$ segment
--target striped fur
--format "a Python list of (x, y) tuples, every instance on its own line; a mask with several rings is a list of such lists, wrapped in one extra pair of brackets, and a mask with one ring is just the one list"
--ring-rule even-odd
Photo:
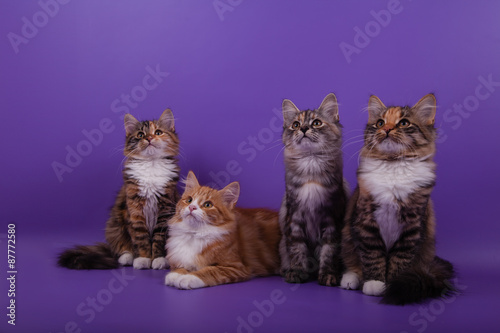
[(169, 223), (169, 237), (167, 241), (167, 258), (172, 270), (165, 278), (165, 284), (181, 289), (192, 289), (244, 281), (256, 276), (264, 276), (278, 274), (280, 265), (280, 261), (278, 247), (280, 236), (277, 213), (266, 209), (249, 209), (235, 208), (239, 193), (239, 184), (235, 181), (219, 191), (206, 187), (200, 186), (194, 174), (189, 172), (186, 182), (186, 189), (181, 199), (178, 203), (176, 213)]
[(349, 202), (346, 214), (346, 224), (343, 230), (342, 257), (347, 269), (340, 286), (346, 289), (356, 289), (361, 287), (366, 295), (383, 296), (383, 302), (393, 304), (403, 304), (419, 302), (427, 298), (445, 295), (450, 291), (448, 280), (453, 276), (453, 266), (448, 262), (435, 256), (435, 222), (432, 202), (430, 197), (435, 181), (435, 166), (433, 159), (435, 152), (435, 135), (434, 122), (436, 103), (434, 95), (426, 95), (414, 107), (385, 107), (377, 97), (371, 96), (369, 104), (369, 119), (365, 132), (365, 143), (360, 155), (360, 165), (358, 171), (358, 185)]
[(285, 166), (286, 191), (284, 195), (280, 212), (280, 225), (283, 236), (280, 245), (280, 253), (282, 262), (281, 273), (288, 283), (300, 283), (317, 278), (320, 284), (331, 286), (338, 284), (341, 272), (340, 249), (340, 242), (346, 202), (346, 192), (344, 188), (341, 145), (341, 126), (339, 120), (337, 102), (335, 94), (328, 94), (317, 110), (300, 111), (289, 99), (283, 102), (284, 129), (283, 135)]
[(152, 268), (157, 269), (167, 268), (165, 257), (165, 241), (167, 229), (167, 222), (174, 213), (178, 196), (176, 185), (179, 178), (179, 169), (176, 158), (179, 147), (179, 141), (175, 131), (173, 114), (170, 110), (166, 110), (157, 121), (139, 121), (129, 114), (125, 116), (126, 143), (124, 153), (127, 158), (123, 172), (124, 184), (119, 192), (106, 225), (105, 233), (106, 243), (93, 246), (80, 246), (63, 252), (59, 258), (59, 266), (75, 269), (108, 269), (115, 268), (121, 265), (132, 265), (138, 269)]

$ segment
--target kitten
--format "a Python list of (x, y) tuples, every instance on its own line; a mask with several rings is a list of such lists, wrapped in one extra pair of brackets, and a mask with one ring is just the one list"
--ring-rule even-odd
[(412, 107), (387, 107), (375, 96), (370, 96), (368, 108), (369, 118), (365, 131), (364, 146), (360, 153), (360, 163), (357, 175), (358, 185), (348, 205), (342, 243), (342, 256), (347, 269), (341, 281), (341, 287), (347, 289), (356, 289), (361, 286), (365, 295), (383, 296), (382, 303), (403, 304), (419, 302), (429, 297), (440, 297), (451, 291), (448, 281), (453, 275), (453, 265), (435, 255), (435, 222), (432, 203), (430, 197), (435, 181), (435, 165), (434, 161), (436, 132), (434, 126), (436, 103), (434, 95), (430, 94), (425, 96)]
[(174, 118), (171, 110), (167, 109), (157, 121), (139, 121), (129, 114), (125, 115), (124, 120), (126, 135), (126, 142), (124, 152), (127, 159), (124, 166), (123, 174), (124, 184), (119, 192), (106, 225), (105, 235), (107, 242), (91, 246), (78, 246), (60, 254), (58, 262), (60, 266), (75, 269), (105, 269), (116, 268), (120, 265), (132, 265), (137, 269), (166, 269), (168, 265), (165, 259), (165, 241), (168, 219), (175, 213), (175, 205), (179, 196), (176, 189), (176, 185), (179, 178), (179, 169), (176, 158), (179, 147), (179, 141), (174, 126)]
[(169, 237), (167, 241), (167, 258), (172, 270), (166, 275), (165, 284), (181, 289), (192, 289), (229, 283), (244, 281), (256, 276), (264, 276), (278, 274), (280, 263), (278, 247), (280, 236), (277, 213), (266, 209), (250, 209), (234, 208), (239, 196), (240, 188), (238, 182), (233, 182), (220, 191), (204, 186), (200, 186), (193, 172), (190, 171), (185, 182), (186, 186), (185, 191), (177, 206), (176, 215), (168, 222), (169, 228)]
[(340, 254), (340, 243), (347, 198), (343, 177), (343, 164), (341, 146), (342, 127), (339, 121), (337, 101), (336, 96), (332, 93), (326, 96), (318, 109), (301, 111), (289, 100), (284, 100), (283, 105), (284, 128), (283, 133), (286, 190), (280, 211), (280, 225), (283, 236), (280, 245), (280, 251), (282, 263), (281, 272), (288, 283), (302, 283), (317, 276), (319, 284), (330, 286), (338, 285), (342, 268)]

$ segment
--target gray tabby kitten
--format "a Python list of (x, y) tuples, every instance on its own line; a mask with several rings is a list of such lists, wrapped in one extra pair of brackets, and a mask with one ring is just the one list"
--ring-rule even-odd
[(318, 109), (301, 111), (289, 100), (285, 99), (283, 103), (284, 130), (282, 137), (285, 146), (284, 153), (286, 190), (280, 211), (280, 227), (283, 236), (280, 243), (281, 273), (288, 283), (302, 283), (317, 277), (319, 284), (333, 286), (339, 283), (342, 268), (340, 257), (340, 243), (346, 204), (346, 195), (343, 178), (343, 163), (341, 147), (342, 126), (339, 122), (337, 100), (334, 94), (330, 93), (325, 98)]

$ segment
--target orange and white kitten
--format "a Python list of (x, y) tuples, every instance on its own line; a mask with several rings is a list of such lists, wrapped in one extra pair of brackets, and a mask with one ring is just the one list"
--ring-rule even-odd
[(171, 271), (166, 275), (165, 284), (180, 289), (192, 289), (244, 281), (253, 277), (279, 274), (280, 265), (279, 248), (279, 242), (281, 237), (278, 221), (278, 213), (267, 209), (250, 209), (234, 208), (239, 196), (240, 188), (238, 182), (233, 182), (220, 191), (204, 186), (200, 186), (194, 173), (190, 171), (185, 182), (186, 186), (183, 196), (177, 205), (175, 214), (168, 223), (169, 227), (169, 237), (166, 244), (167, 254), (167, 260), (171, 267)]

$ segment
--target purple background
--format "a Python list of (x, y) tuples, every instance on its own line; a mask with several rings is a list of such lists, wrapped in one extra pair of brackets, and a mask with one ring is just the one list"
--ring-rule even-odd
[[(16, 223), (17, 251), (16, 328), (7, 324), (8, 286), (4, 277), (0, 279), (0, 331), (19, 332), (58, 332), (67, 331), (100, 332), (113, 328), (118, 331), (236, 332), (241, 317), (255, 325), (240, 328), (240, 332), (360, 331), (385, 332), (500, 331), (498, 315), (500, 293), (499, 196), (500, 54), (500, 1), (252, 1), (233, 0), (209, 1), (39, 1), (1, 1), (0, 6), (0, 92), (3, 128), (0, 199), (2, 216), (0, 234), (0, 276), (7, 276), (7, 224)], [(161, 285), (166, 271), (124, 271), (130, 278), (119, 292), (114, 293), (119, 285), (112, 271), (77, 272), (55, 267), (55, 256), (60, 250), (76, 243), (87, 244), (102, 240), (104, 224), (121, 182), (121, 167), (124, 136), (122, 117), (127, 110), (140, 119), (157, 118), (167, 106), (173, 110), (182, 146), (180, 160), (183, 175), (193, 169), (202, 182), (222, 186), (237, 179), (241, 184), (240, 206), (278, 208), (285, 185), (280, 140), (281, 100), (288, 97), (300, 108), (316, 108), (329, 91), (337, 95), (344, 132), (345, 176), (354, 188), (358, 153), (367, 115), (364, 110), (370, 93), (378, 96), (388, 105), (413, 104), (430, 91), (435, 93), (438, 101), (436, 124), (439, 129), (437, 184), (433, 196), (436, 208), (438, 253), (455, 263), (464, 292), (457, 300), (432, 302), (423, 306), (392, 307), (376, 304), (379, 299), (310, 283), (296, 288), (275, 277), (196, 291), (178, 291)], [(87, 155), (73, 161), (71, 169), (58, 177), (52, 168), (55, 162), (65, 165), (69, 147)], [(258, 314), (255, 302), (269, 305), (273, 289), (280, 295), (274, 309)], [(97, 297), (103, 305), (90, 320), (88, 298)], [(358, 49), (347, 57), (342, 50), (348, 44)], [(107, 133), (95, 134), (101, 123)], [(218, 13), (213, 3), (227, 6)], [(84, 134), (94, 133), (92, 145)], [(159, 71), (156, 81), (148, 72)]]

